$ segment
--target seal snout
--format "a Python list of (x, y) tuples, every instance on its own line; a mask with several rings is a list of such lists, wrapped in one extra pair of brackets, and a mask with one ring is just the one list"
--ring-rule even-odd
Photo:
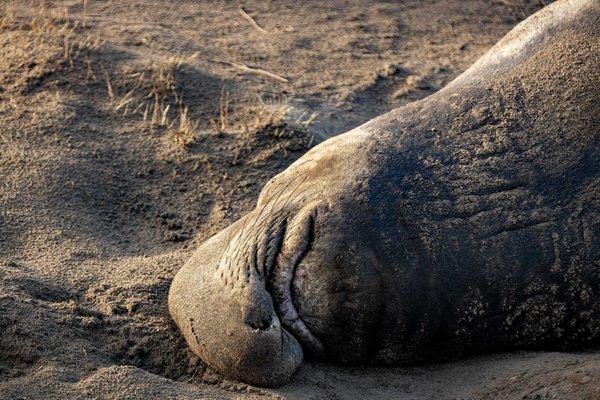
[[(169, 295), (169, 310), (191, 349), (213, 368), (233, 378), (261, 386), (277, 386), (287, 382), (303, 361), (303, 354), (300, 344), (290, 333), (285, 330), (275, 312), (273, 302), (262, 281), (255, 275), (248, 273), (248, 263), (241, 262), (235, 235), (240, 232), (245, 220), (252, 217), (252, 213), (207, 241), (181, 269), (174, 278)], [(231, 258), (229, 253), (238, 257)]]

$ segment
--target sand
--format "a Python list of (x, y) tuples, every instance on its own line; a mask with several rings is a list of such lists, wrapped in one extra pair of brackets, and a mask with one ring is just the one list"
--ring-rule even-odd
[(522, 19), (541, 8), (543, 1), (418, 1), (386, 2), (334, 1), (309, 3), (288, 1), (245, 2), (242, 15), (236, 2), (131, 0), (127, 2), (105, 1), (4, 2), (1, 6), (0, 41), (0, 399), (171, 399), (223, 398), (344, 399), (363, 398), (392, 399), (600, 398), (600, 353), (521, 353), (497, 354), (443, 364), (400, 368), (346, 367), (306, 361), (290, 384), (278, 389), (262, 389), (227, 380), (206, 367), (185, 345), (166, 310), (167, 291), (172, 277), (198, 244), (252, 209), (263, 183), (324, 138), (340, 133), (390, 109), (427, 96), (447, 84)]

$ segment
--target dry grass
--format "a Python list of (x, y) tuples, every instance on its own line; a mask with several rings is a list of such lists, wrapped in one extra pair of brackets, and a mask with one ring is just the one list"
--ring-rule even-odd
[(283, 130), (287, 129), (287, 126), (285, 118), (290, 108), (284, 105), (270, 105), (260, 102), (257, 106), (248, 108), (245, 113), (246, 114), (241, 121), (242, 131), (245, 136), (249, 137), (259, 132), (272, 128), (274, 136), (280, 136)]
[[(156, 62), (151, 65), (116, 65), (103, 61), (104, 50), (110, 47), (101, 38), (90, 33), (89, 22), (85, 15), (78, 20), (55, 8), (49, 8), (43, 0), (38, 7), (31, 9), (5, 7), (6, 11), (0, 21), (0, 33), (6, 33), (11, 36), (8, 40), (12, 47), (0, 49), (0, 84), (4, 83), (3, 76), (13, 79), (21, 74), (23, 78), (12, 83), (22, 94), (42, 84), (49, 76), (66, 71), (76, 72), (68, 77), (56, 76), (72, 84), (101, 84), (105, 89), (106, 103), (109, 110), (116, 115), (141, 124), (151, 130), (163, 133), (179, 147), (186, 148), (197, 139), (201, 125), (194, 117), (193, 111), (184, 98), (184, 82), (178, 81), (178, 72), (196, 58), (197, 54), (170, 57)], [(217, 117), (206, 121), (216, 134), (239, 133), (248, 138), (264, 130), (277, 136), (291, 130), (288, 115), (290, 109), (285, 103), (267, 104), (261, 100), (251, 105), (239, 103), (234, 109), (228, 89), (223, 86), (220, 97)], [(294, 128), (308, 126), (305, 121)], [(84, 11), (88, 3), (84, 0)]]
[(292, 132), (303, 131), (307, 131), (318, 116), (317, 113), (305, 111), (301, 112), (297, 109), (290, 105), (286, 98), (273, 99), (269, 101), (265, 101), (259, 98), (256, 104), (244, 110), (241, 120), (241, 129), (245, 136), (250, 136), (263, 131), (270, 131), (272, 135), (279, 137), (284, 136)]
[(14, 9), (5, 6), (4, 15), (0, 21), (0, 34), (8, 31), (26, 33), (25, 35), (15, 35), (11, 38), (16, 40), (15, 47), (26, 53), (30, 53), (46, 64), (53, 60), (53, 67), (57, 68), (66, 65), (73, 67), (76, 61), (80, 61), (90, 52), (98, 48), (101, 43), (101, 39), (91, 34), (87, 34), (83, 25), (80, 21), (72, 18), (67, 14), (66, 9), (61, 15), (55, 10), (47, 7), (43, 0), (38, 7), (29, 10), (27, 14), (19, 13)]
[(196, 54), (185, 57), (172, 57), (163, 62), (143, 68), (127, 67), (111, 75), (103, 69), (107, 95), (113, 112), (123, 116), (136, 117), (152, 129), (163, 129), (172, 136), (177, 144), (182, 147), (187, 147), (196, 139), (199, 123), (191, 118), (188, 105), (184, 102), (183, 93), (177, 89), (176, 73), (185, 63), (196, 57)]
[(229, 92), (223, 86), (219, 102), (219, 115), (218, 119), (210, 118), (209, 121), (213, 131), (217, 134), (232, 133), (241, 133), (247, 138), (269, 127), (275, 127), (283, 125), (286, 115), (289, 109), (287, 105), (279, 103), (267, 104), (260, 99), (255, 105), (249, 106), (247, 105), (239, 106), (232, 112), (229, 96)]
[[(9, 44), (0, 48), (0, 84), (24, 93), (39, 85), (47, 78), (62, 72), (77, 70), (79, 80), (65, 79), (74, 84), (102, 83), (106, 89), (106, 96), (110, 110), (121, 116), (138, 119), (152, 129), (158, 128), (164, 130), (180, 147), (186, 147), (196, 139), (198, 124), (192, 120), (189, 108), (184, 102), (182, 93), (177, 90), (176, 73), (184, 64), (194, 58), (195, 54), (186, 57), (175, 56), (151, 66), (143, 68), (131, 66), (119, 67), (105, 63), (97, 51), (103, 43), (101, 38), (88, 33), (86, 18), (78, 20), (54, 8), (50, 8), (42, 0), (37, 7), (30, 9), (5, 6), (0, 22), (0, 33), (6, 34), (5, 42)], [(88, 3), (83, 0), (84, 9)]]
[[(29, 95), (45, 87), (46, 100), (58, 99), (51, 107), (62, 105), (62, 88), (78, 82), (78, 78), (72, 78), (85, 68), (85, 63), (103, 43), (97, 35), (92, 34), (81, 23), (64, 12), (50, 9), (42, 2), (37, 7), (27, 8), (19, 7), (18, 2), (5, 3), (0, 6), (0, 89), (2, 108), (7, 118), (18, 119), (32, 111), (32, 100)], [(29, 114), (29, 121), (33, 123), (44, 113), (37, 109)], [(51, 116), (61, 115), (57, 109)], [(48, 122), (40, 120), (40, 125)], [(35, 95), (44, 96), (43, 92)]]
[(291, 137), (300, 132), (307, 133), (310, 126), (319, 115), (315, 113), (300, 112), (289, 104), (285, 98), (273, 99), (265, 101), (261, 98), (250, 104), (246, 102), (231, 105), (229, 92), (223, 87), (220, 97), (218, 115), (218, 119), (208, 119), (214, 133), (219, 134), (229, 133), (240, 134), (243, 138), (248, 139), (262, 133), (277, 137)]
[(172, 134), (176, 143), (181, 147), (185, 148), (195, 141), (197, 137), (198, 127), (198, 122), (193, 120), (188, 117), (188, 111), (187, 107), (183, 107), (180, 111), (179, 116), (179, 122), (178, 129), (172, 130)]
[(219, 100), (219, 119), (209, 118), (209, 122), (213, 130), (218, 134), (222, 134), (229, 130), (230, 125), (229, 108), (229, 93), (224, 86), (223, 86)]

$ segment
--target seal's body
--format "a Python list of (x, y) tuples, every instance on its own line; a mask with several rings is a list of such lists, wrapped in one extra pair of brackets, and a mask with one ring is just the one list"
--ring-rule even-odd
[(444, 89), (426, 99), (395, 110), (317, 146), (265, 185), (255, 210), (202, 245), (174, 279), (169, 296), (169, 309), (191, 348), (209, 365), (235, 378), (260, 385), (282, 385), (300, 365), (304, 351), (321, 358), (344, 362), (406, 363), (442, 360), (481, 352), (514, 349), (564, 349), (598, 343), (600, 336), (600, 0), (564, 0), (554, 3), (520, 24), (475, 64)]

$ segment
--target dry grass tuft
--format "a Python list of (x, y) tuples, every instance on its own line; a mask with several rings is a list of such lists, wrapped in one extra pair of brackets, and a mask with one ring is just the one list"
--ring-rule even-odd
[(213, 131), (217, 134), (240, 134), (246, 141), (260, 137), (264, 139), (270, 137), (289, 139), (296, 139), (308, 136), (310, 126), (318, 116), (317, 113), (301, 112), (290, 105), (285, 98), (273, 99), (266, 102), (259, 97), (256, 102), (250, 104), (246, 102), (235, 105), (230, 104), (228, 91), (223, 87), (219, 104), (219, 119), (209, 119)]
[(172, 130), (172, 134), (177, 145), (183, 148), (187, 148), (191, 144), (197, 139), (198, 126), (198, 122), (191, 120), (188, 116), (188, 111), (187, 107), (183, 107), (180, 111), (179, 118), (179, 124), (178, 129)]
[(185, 103), (183, 93), (178, 84), (176, 77), (178, 70), (188, 61), (197, 56), (194, 54), (187, 57), (172, 57), (163, 62), (143, 68), (126, 67), (121, 71), (114, 72), (112, 79), (104, 69), (106, 89), (112, 111), (122, 116), (137, 117), (152, 130), (157, 129), (162, 129), (172, 136), (180, 147), (187, 147), (196, 139), (199, 124), (190, 117), (189, 107)]
[(100, 46), (101, 42), (100, 38), (88, 33), (81, 22), (70, 17), (65, 10), (61, 15), (56, 10), (48, 8), (43, 0), (37, 8), (29, 9), (27, 13), (19, 12), (6, 6), (4, 15), (0, 20), (0, 32), (5, 37), (0, 52), (0, 68), (4, 73), (0, 75), (0, 83), (4, 83), (7, 87), (19, 90), (27, 90), (34, 86), (45, 77), (67, 67), (73, 68), (77, 62), (82, 62), (94, 50)]
[[(103, 43), (100, 37), (88, 33), (86, 18), (81, 21), (70, 17), (66, 11), (48, 7), (42, 0), (37, 7), (29, 8), (5, 6), (0, 21), (0, 86), (19, 93), (26, 93), (38, 87), (50, 77), (55, 75), (58, 79), (72, 84), (101, 83), (105, 86), (109, 109), (117, 115), (135, 118), (152, 129), (160, 129), (171, 135), (179, 146), (186, 147), (195, 139), (198, 123), (194, 122), (176, 80), (177, 71), (186, 63), (195, 58), (196, 54), (188, 56), (174, 56), (150, 66), (118, 66), (104, 62), (97, 51)], [(67, 78), (57, 73), (76, 72)]]
[(213, 118), (210, 118), (209, 121), (214, 131), (218, 134), (222, 134), (226, 132), (230, 127), (229, 106), (229, 92), (223, 86), (219, 100), (219, 119), (218, 121)]
[(261, 102), (259, 105), (247, 109), (245, 117), (241, 120), (242, 126), (242, 132), (246, 137), (250, 137), (260, 132), (271, 130), (273, 131), (273, 135), (280, 136), (288, 127), (288, 125), (285, 118), (290, 109), (288, 106), (282, 105), (271, 106)]
[[(197, 54), (170, 57), (147, 65), (122, 65), (109, 63), (98, 50), (103, 43), (100, 37), (90, 34), (89, 21), (83, 16), (80, 21), (69, 16), (66, 11), (48, 7), (42, 0), (37, 8), (31, 9), (5, 7), (6, 11), (0, 19), (0, 33), (4, 33), (5, 47), (0, 42), (0, 86), (18, 89), (16, 93), (25, 93), (43, 84), (53, 74), (69, 72), (69, 76), (57, 75), (51, 80), (66, 82), (71, 85), (85, 85), (90, 84), (103, 86), (108, 108), (114, 114), (164, 134), (179, 147), (187, 148), (198, 138), (200, 124), (194, 117), (193, 111), (184, 98), (184, 85), (178, 78), (182, 69), (196, 58)], [(284, 104), (266, 104), (261, 100), (253, 105), (238, 105), (236, 110), (231, 105), (229, 90), (223, 87), (220, 95), (217, 118), (207, 120), (208, 124), (216, 134), (235, 133), (250, 138), (262, 132), (277, 136), (297, 130), (297, 126), (291, 127), (288, 115), (289, 107)], [(107, 44), (103, 49), (111, 48)]]
[(245, 109), (241, 114), (240, 120), (242, 133), (248, 138), (261, 132), (267, 132), (276, 137), (283, 137), (292, 135), (301, 131), (307, 133), (310, 126), (319, 115), (315, 113), (301, 112), (290, 105), (284, 97), (266, 102), (261, 99), (259, 99), (256, 105)]

